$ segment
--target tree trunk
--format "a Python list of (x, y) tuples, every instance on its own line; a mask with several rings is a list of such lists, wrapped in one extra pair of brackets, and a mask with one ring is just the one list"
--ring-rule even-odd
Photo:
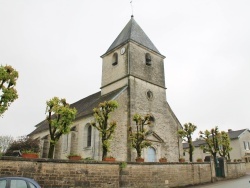
[(137, 157), (140, 158), (141, 158), (141, 149), (139, 148), (136, 149), (137, 153)]
[(189, 145), (189, 161), (192, 162), (193, 162), (193, 148), (190, 142)]
[[(108, 148), (107, 143), (108, 145), (107, 141), (108, 143), (107, 136), (107, 135), (104, 131), (102, 134), (102, 160), (105, 160), (103, 159), (107, 157)], [(106, 130), (106, 129), (104, 126), (105, 130)]]
[(214, 153), (212, 154), (213, 156), (215, 166), (215, 170), (217, 166), (216, 154), (218, 153)]
[(54, 150), (55, 146), (54, 144), (50, 142), (49, 150), (48, 157), (48, 158), (53, 159)]
[(103, 147), (102, 160), (107, 157), (107, 148), (105, 147)]

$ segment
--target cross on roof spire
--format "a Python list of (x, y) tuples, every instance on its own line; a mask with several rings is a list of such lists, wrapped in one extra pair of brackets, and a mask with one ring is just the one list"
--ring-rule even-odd
[(133, 4), (132, 0), (130, 1), (132, 13), (131, 17), (133, 17), (133, 6), (132, 2)]

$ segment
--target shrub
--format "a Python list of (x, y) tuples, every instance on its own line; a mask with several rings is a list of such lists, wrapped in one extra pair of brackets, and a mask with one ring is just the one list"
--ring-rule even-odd
[(22, 152), (20, 153), (29, 151), (29, 153), (33, 152), (34, 153), (39, 153), (40, 149), (40, 141), (37, 139), (33, 139), (27, 136), (23, 136), (16, 140), (10, 145), (5, 154), (7, 156), (12, 156), (14, 150), (19, 150)]
[(197, 158), (197, 160), (195, 161), (199, 162), (203, 162), (202, 158)]
[(86, 157), (88, 158), (84, 158), (84, 160), (89, 161), (93, 161), (94, 159), (90, 157)]

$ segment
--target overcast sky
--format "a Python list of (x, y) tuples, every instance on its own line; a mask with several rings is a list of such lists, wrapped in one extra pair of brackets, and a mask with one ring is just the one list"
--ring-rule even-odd
[[(19, 73), (17, 84), (18, 98), (0, 120), (0, 135), (11, 135), (15, 137), (25, 135), (34, 130), (34, 126), (45, 118), (46, 101), (55, 96), (66, 99), (70, 104), (100, 90), (102, 60), (100, 56), (105, 53), (108, 48), (130, 19), (132, 13), (130, 0), (0, 0), (0, 64), (13, 66)], [(249, 128), (250, 124), (250, 6), (250, 0), (133, 0), (133, 10), (134, 18), (161, 53), (166, 56), (165, 61), (165, 75), (167, 91), (167, 100), (181, 123), (193, 122), (201, 130), (210, 129), (216, 125), (221, 130), (226, 130), (230, 128), (234, 130)]]

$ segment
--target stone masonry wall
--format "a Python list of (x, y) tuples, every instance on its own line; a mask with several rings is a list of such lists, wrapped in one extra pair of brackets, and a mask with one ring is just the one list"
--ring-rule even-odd
[(46, 161), (41, 159), (35, 160), (27, 160), (17, 159), (15, 160), (0, 160), (0, 176), (20, 176), (29, 177), (35, 179), (42, 187), (47, 188), (70, 188), (93, 187), (104, 188), (109, 187), (115, 188), (119, 187), (119, 164), (109, 164), (103, 163), (87, 164), (80, 162), (73, 162), (66, 160), (58, 160)]
[[(29, 160), (21, 158), (2, 157), (0, 161), (0, 176), (23, 176), (35, 179), (42, 187), (49, 188), (79, 188), (83, 187), (100, 188), (137, 188), (141, 187), (146, 188), (160, 188), (179, 187), (188, 185), (192, 185), (210, 182), (213, 178), (211, 175), (211, 167), (210, 163), (167, 163), (163, 164), (159, 163), (128, 163), (125, 168), (120, 168), (121, 164), (120, 162), (109, 163), (101, 162), (92, 162), (61, 160), (53, 160), (39, 159)], [(236, 163), (228, 165), (228, 178), (233, 178), (243, 176), (245, 173), (245, 163)]]
[[(155, 119), (153, 126), (151, 126), (152, 131), (153, 131), (162, 139), (164, 143), (159, 151), (160, 152), (158, 157), (167, 157), (169, 162), (177, 162), (180, 156), (178, 145), (178, 137), (177, 133), (178, 127), (178, 123), (173, 117), (173, 115), (167, 105), (166, 100), (166, 96), (165, 89), (159, 87), (141, 80), (133, 77), (131, 77), (130, 80), (131, 109), (131, 113), (132, 117), (135, 113), (138, 113), (144, 115), (149, 113), (153, 115)], [(152, 99), (148, 99), (147, 94), (148, 91), (152, 91), (153, 95)], [(131, 119), (131, 124), (134, 124)]]
[(230, 179), (239, 177), (245, 175), (246, 171), (246, 163), (241, 162), (239, 163), (228, 163), (227, 166), (227, 178), (229, 178)]
[(121, 187), (126, 188), (136, 187), (151, 188), (153, 187), (156, 188), (179, 187), (189, 185), (193, 185), (203, 183), (211, 182), (212, 177), (211, 176), (211, 169), (209, 163), (201, 163), (203, 164), (194, 163), (190, 164), (186, 163), (175, 163), (159, 164), (157, 165), (153, 163), (148, 165), (134, 164), (129, 164), (121, 173), (121, 184), (120, 182)]
[[(155, 84), (160, 86), (164, 88), (165, 86), (164, 63), (163, 61), (164, 57), (159, 55), (160, 54), (156, 54), (148, 49), (142, 47), (135, 43), (131, 42), (129, 47), (130, 55), (130, 73), (131, 75)], [(151, 57), (151, 66), (146, 65), (146, 61), (145, 57), (146, 53), (149, 53)]]
[[(102, 69), (102, 81), (101, 85), (102, 89), (102, 95), (103, 95), (115, 90), (124, 86), (127, 85), (127, 79), (121, 81), (120, 78), (121, 79), (125, 77), (128, 73), (128, 52), (127, 47), (129, 45), (125, 44), (127, 45), (122, 46), (119, 48), (118, 48), (111, 53), (110, 54), (106, 54), (103, 58)], [(114, 65), (112, 64), (113, 58), (114, 53), (117, 53), (118, 57), (118, 61), (116, 65)], [(120, 53), (120, 51), (123, 46), (127, 51), (123, 54)], [(106, 85), (110, 84), (113, 83), (113, 84), (108, 86)], [(115, 84), (112, 82), (116, 82)], [(120, 80), (120, 81), (116, 81), (119, 80)]]

